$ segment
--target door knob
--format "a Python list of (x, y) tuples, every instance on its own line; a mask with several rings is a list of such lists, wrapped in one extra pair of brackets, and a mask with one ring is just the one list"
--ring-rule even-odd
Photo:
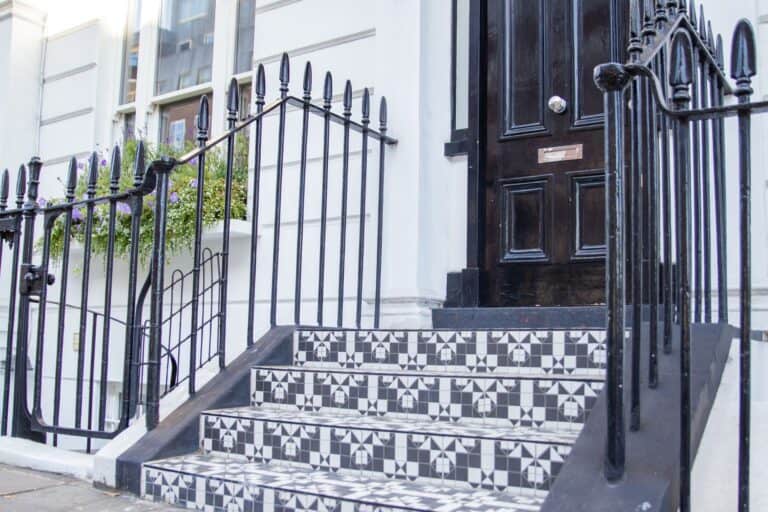
[(556, 114), (561, 115), (565, 113), (567, 109), (568, 105), (567, 101), (563, 98), (556, 95), (551, 97), (548, 101), (548, 106), (551, 111)]

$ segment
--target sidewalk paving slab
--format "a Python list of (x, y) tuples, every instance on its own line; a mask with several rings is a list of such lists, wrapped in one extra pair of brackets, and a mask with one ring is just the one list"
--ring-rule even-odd
[(110, 492), (94, 488), (91, 483), (66, 476), (41, 472), (4, 465), (0, 465), (0, 512), (71, 512), (75, 511), (122, 512), (164, 512), (178, 509), (140, 500), (134, 496)]

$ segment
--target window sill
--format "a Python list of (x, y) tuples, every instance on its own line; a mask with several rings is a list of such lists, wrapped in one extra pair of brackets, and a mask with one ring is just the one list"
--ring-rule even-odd
[(164, 105), (206, 94), (213, 92), (212, 82), (206, 82), (206, 83), (154, 96), (151, 100), (150, 104), (159, 106), (160, 105)]
[(115, 111), (117, 115), (131, 114), (136, 112), (136, 105), (134, 101), (130, 103), (122, 104), (117, 107)]

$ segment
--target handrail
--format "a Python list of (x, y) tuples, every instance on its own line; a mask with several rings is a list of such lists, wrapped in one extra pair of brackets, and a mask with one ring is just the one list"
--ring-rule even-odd
[(681, 29), (687, 30), (691, 36), (692, 42), (705, 58), (708, 64), (712, 67), (724, 89), (725, 95), (731, 95), (733, 90), (718, 58), (712, 53), (712, 49), (701, 37), (697, 29), (693, 25), (687, 15), (683, 12), (678, 12), (674, 21), (670, 23), (664, 23), (661, 32), (656, 32), (652, 43), (643, 45), (642, 51), (637, 57), (637, 61), (629, 64), (633, 65), (648, 66), (671, 41), (677, 31)]
[(670, 117), (678, 119), (688, 119), (692, 121), (699, 121), (709, 119), (713, 117), (726, 118), (735, 117), (744, 112), (763, 113), (768, 112), (768, 101), (763, 101), (731, 104), (697, 109), (676, 109), (671, 107), (666, 100), (661, 82), (655, 73), (645, 65), (633, 63), (627, 63), (623, 68), (632, 76), (641, 76), (649, 80), (652, 86), (651, 91), (659, 109)]
[[(98, 317), (106, 318), (104, 313), (90, 309), (85, 309), (89, 314), (94, 315)], [(125, 326), (127, 325), (125, 321), (113, 316), (109, 316), (109, 320), (117, 323), (121, 325)], [(63, 306), (68, 309), (80, 310), (83, 308), (74, 304), (66, 303)], [(47, 300), (45, 304), (50, 305), (61, 306), (60, 302), (52, 300)], [(39, 304), (38, 300), (33, 299), (29, 302)]]

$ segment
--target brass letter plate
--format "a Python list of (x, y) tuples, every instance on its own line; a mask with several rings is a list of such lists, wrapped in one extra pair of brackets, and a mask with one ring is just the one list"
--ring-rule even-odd
[(583, 144), (577, 144), (573, 145), (555, 147), (541, 148), (540, 147), (538, 155), (538, 163), (541, 164), (561, 162), (565, 161), (580, 160), (583, 158)]

